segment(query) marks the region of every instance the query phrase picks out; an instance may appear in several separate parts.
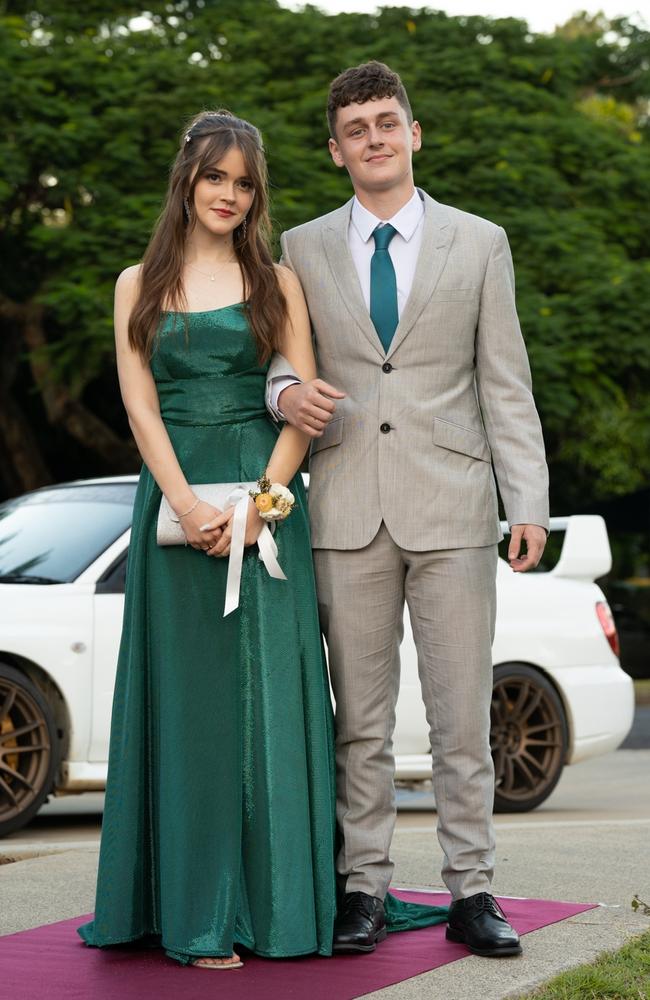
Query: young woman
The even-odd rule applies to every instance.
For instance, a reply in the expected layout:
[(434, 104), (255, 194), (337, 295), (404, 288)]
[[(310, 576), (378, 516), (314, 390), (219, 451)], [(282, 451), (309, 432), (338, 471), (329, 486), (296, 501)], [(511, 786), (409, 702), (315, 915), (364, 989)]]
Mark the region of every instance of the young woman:
[[(181, 140), (163, 210), (142, 265), (125, 269), (116, 283), (115, 324), (119, 380), (129, 422), (144, 462), (136, 496), (127, 576), (123, 630), (114, 695), (109, 764), (94, 921), (79, 928), (82, 939), (94, 947), (136, 941), (162, 947), (178, 963), (228, 970), (242, 965), (235, 944), (270, 957), (331, 953), (335, 909), (335, 785), (331, 704), (319, 627), (305, 495), (298, 471), (310, 437), (287, 425), (278, 433), (265, 408), (265, 382), (271, 354), (279, 350), (305, 381), (316, 376), (309, 321), (302, 292), (293, 272), (273, 264), (269, 249), (266, 166), (260, 135), (252, 125), (225, 112), (198, 114)], [(196, 484), (253, 482), (265, 474), (272, 483), (288, 484), (297, 502), (274, 535), (285, 579), (271, 578), (254, 545), (265, 525), (252, 498), (248, 503), (238, 608), (223, 617), (234, 508), (220, 510), (197, 497), (192, 488)], [(447, 910), (403, 904), (387, 896), (389, 929), (405, 929), (443, 921)], [(157, 545), (157, 518), (163, 495), (183, 530), (187, 545)]]
[[(120, 387), (131, 427), (144, 462), (136, 498), (128, 566), (124, 622), (116, 682), (95, 919), (78, 931), (88, 944), (101, 946), (147, 937), (180, 962), (223, 968), (241, 964), (232, 947), (235, 941), (262, 955), (283, 956), (330, 952), (335, 900), (333, 864), (334, 800), (329, 693), (318, 625), (305, 497), (298, 471), (308, 444), (307, 436), (287, 426), (279, 435), (265, 409), (265, 378), (270, 356), (277, 348), (306, 380), (316, 375), (308, 318), (300, 286), (290, 271), (273, 264), (268, 245), (266, 164), (260, 134), (251, 124), (221, 112), (197, 115), (182, 138), (161, 216), (141, 265), (127, 268), (117, 279), (115, 298), (115, 329)], [(289, 484), (297, 505), (275, 532), (279, 562), (288, 579), (271, 579), (254, 544), (265, 523), (249, 500), (239, 608), (223, 617), (233, 510), (222, 511), (195, 497), (192, 484), (254, 482), (265, 473), (273, 483)], [(162, 494), (181, 522), (187, 545), (159, 547), (155, 527)]]

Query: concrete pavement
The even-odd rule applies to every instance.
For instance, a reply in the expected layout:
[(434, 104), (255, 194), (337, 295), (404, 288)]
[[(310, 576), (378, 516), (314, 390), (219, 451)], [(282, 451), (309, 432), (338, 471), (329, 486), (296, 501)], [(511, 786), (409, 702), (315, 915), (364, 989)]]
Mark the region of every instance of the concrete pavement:
[[(650, 918), (635, 914), (630, 905), (634, 893), (650, 901), (650, 750), (624, 750), (566, 769), (559, 786), (544, 806), (531, 814), (497, 816), (497, 871), (494, 887), (495, 894), (603, 903), (601, 907), (523, 937), (524, 955), (510, 960), (490, 960), (472, 956), (368, 996), (380, 1000), (414, 1000), (425, 997), (440, 1000), (499, 1000), (520, 995), (564, 969), (593, 959), (599, 952), (621, 946), (628, 938), (650, 928)], [(0, 857), (25, 859), (0, 865), (0, 935), (92, 911), (97, 858), (97, 837), (84, 834), (75, 840), (29, 839), (29, 829), (0, 841)], [(411, 888), (444, 889), (438, 874), (442, 857), (434, 830), (435, 817), (414, 800), (412, 810), (402, 810), (394, 841), (395, 885)], [(585, 802), (584, 787), (590, 787), (593, 801)]]

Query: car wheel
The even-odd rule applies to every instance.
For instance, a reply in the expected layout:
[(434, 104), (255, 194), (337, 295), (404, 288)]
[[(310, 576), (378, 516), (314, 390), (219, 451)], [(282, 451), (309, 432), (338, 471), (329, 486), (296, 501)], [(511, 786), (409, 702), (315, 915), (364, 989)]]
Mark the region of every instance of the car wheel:
[(59, 757), (59, 743), (53, 714), (43, 694), (24, 674), (0, 662), (0, 837), (10, 834), (23, 826), (31, 820), (43, 803), (52, 787)]
[(495, 769), (494, 812), (522, 812), (534, 809), (550, 795), (560, 778), (565, 760), (568, 742), (568, 729), (563, 705), (553, 685), (540, 671), (523, 664), (503, 664), (495, 667), (491, 709), (491, 746)]

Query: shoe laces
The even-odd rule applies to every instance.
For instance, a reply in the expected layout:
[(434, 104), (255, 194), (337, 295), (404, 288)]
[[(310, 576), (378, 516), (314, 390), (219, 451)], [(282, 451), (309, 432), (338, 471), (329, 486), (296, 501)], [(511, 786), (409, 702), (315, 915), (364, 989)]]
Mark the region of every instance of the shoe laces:
[(340, 907), (341, 915), (347, 915), (354, 910), (361, 910), (366, 916), (371, 916), (373, 911), (373, 898), (361, 891), (354, 891), (356, 892), (346, 893)]
[(472, 906), (479, 912), (487, 911), (505, 920), (506, 916), (496, 899), (490, 893), (482, 892), (472, 898)]

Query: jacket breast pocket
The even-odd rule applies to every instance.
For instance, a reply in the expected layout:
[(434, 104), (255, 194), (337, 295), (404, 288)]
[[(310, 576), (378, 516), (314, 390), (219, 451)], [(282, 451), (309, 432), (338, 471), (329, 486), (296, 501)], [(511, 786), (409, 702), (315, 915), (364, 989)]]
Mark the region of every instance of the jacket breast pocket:
[(437, 287), (433, 296), (433, 301), (445, 301), (458, 302), (471, 301), (477, 298), (478, 291), (476, 287), (451, 288)]
[(464, 454), (470, 457), (487, 462), (491, 462), (491, 452), (486, 438), (479, 432), (436, 416), (434, 420), (433, 437), (434, 444), (446, 449)]
[(340, 444), (342, 439), (344, 418), (342, 414), (339, 416), (334, 416), (325, 429), (321, 437), (313, 439), (310, 450), (310, 455), (313, 455), (327, 448)]

